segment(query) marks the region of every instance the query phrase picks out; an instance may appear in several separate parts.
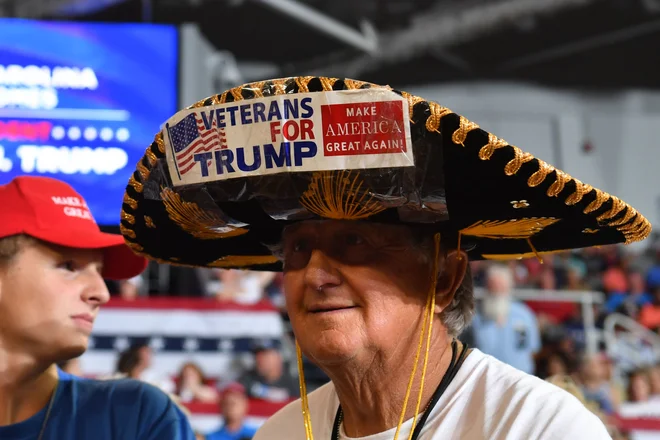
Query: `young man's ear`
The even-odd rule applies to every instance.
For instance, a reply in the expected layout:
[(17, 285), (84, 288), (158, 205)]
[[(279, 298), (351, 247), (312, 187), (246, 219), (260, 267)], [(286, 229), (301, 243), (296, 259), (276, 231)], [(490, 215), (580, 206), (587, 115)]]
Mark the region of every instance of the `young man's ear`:
[(436, 288), (436, 298), (435, 313), (440, 313), (451, 304), (456, 292), (462, 283), (467, 270), (468, 260), (467, 254), (462, 251), (458, 251), (454, 250), (447, 253), (443, 258), (441, 265), (442, 272), (437, 281)]

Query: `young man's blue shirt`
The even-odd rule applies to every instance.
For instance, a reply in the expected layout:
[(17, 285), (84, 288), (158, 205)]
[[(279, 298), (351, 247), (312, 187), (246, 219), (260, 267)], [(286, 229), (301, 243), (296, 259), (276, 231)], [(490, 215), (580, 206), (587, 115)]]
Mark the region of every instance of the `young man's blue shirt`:
[[(195, 440), (195, 436), (186, 416), (166, 394), (154, 386), (139, 381), (127, 379), (100, 381), (79, 378), (60, 371), (60, 379), (51, 413), (48, 419), (43, 440)], [(46, 407), (26, 421), (8, 426), (0, 426), (0, 440), (33, 440), (38, 438), (46, 415)]]

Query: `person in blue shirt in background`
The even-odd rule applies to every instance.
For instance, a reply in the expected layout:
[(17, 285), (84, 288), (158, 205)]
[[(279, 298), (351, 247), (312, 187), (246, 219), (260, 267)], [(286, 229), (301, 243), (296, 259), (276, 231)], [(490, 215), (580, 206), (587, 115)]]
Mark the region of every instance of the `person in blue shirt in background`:
[(540, 334), (536, 317), (530, 308), (523, 303), (515, 300), (511, 297), (514, 282), (511, 269), (505, 265), (495, 264), (488, 268), (486, 278), (487, 294), (478, 308), (472, 324), (474, 343), (479, 350), (528, 374), (534, 374), (535, 370), (534, 354), (540, 350), (541, 346)]
[(220, 404), (223, 420), (224, 422), (222, 428), (210, 434), (206, 435), (206, 440), (251, 440), (256, 433), (257, 428), (246, 424), (245, 419), (248, 409), (249, 404), (245, 388), (242, 384), (234, 382), (227, 385), (223, 388)]
[(0, 321), (0, 440), (192, 440), (196, 439), (186, 417), (166, 394), (153, 386), (134, 380), (114, 380), (102, 381), (80, 378), (61, 371), (56, 364), (79, 356), (86, 351), (94, 321), (101, 306), (110, 299), (104, 279), (128, 279), (142, 272), (146, 266), (146, 260), (133, 254), (119, 235), (102, 233), (93, 218), (83, 198), (66, 183), (48, 178), (23, 176), (0, 187)]

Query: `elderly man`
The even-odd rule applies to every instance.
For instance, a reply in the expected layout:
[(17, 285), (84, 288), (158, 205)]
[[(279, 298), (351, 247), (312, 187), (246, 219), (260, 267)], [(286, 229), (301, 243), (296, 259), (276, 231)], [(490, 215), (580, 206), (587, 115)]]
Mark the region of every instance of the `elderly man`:
[[(510, 145), (440, 105), (406, 93), (350, 79), (300, 77), (251, 83), (200, 102), (170, 118), (149, 148), (128, 183), (122, 214), (122, 232), (133, 251), (161, 262), (207, 267), (283, 270), (286, 305), (298, 346), (301, 399), (283, 408), (258, 430), (256, 440), (337, 439), (505, 439), (610, 438), (602, 422), (569, 393), (456, 341), (457, 336), (473, 317), (474, 303), (468, 259), (516, 259), (570, 248), (642, 240), (651, 232), (647, 220), (622, 201), (585, 184)], [(326, 372), (332, 381), (307, 395), (301, 366), (303, 354)]]
[(473, 321), (473, 328), (475, 344), (481, 351), (528, 374), (534, 374), (534, 354), (540, 350), (541, 344), (537, 319), (531, 309), (523, 303), (517, 301), (511, 297), (513, 286), (513, 276), (509, 267), (501, 265), (493, 265), (488, 268), (486, 279), (488, 293), (483, 300)]

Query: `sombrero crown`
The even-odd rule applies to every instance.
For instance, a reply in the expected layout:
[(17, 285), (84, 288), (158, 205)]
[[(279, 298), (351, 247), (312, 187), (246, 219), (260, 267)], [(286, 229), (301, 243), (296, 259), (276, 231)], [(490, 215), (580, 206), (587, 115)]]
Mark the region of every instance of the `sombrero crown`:
[(576, 248), (644, 240), (652, 230), (648, 221), (636, 210), (619, 199), (578, 180), (485, 131), (472, 122), (437, 103), (386, 87), (354, 80), (317, 77), (298, 77), (245, 84), (199, 102), (170, 118), (138, 164), (128, 184), (122, 206), (121, 230), (129, 246), (137, 253), (164, 263), (211, 267), (280, 270), (280, 263), (268, 247), (279, 241), (283, 227), (295, 221), (319, 218), (401, 223), (440, 232), (475, 259), (513, 259)]

